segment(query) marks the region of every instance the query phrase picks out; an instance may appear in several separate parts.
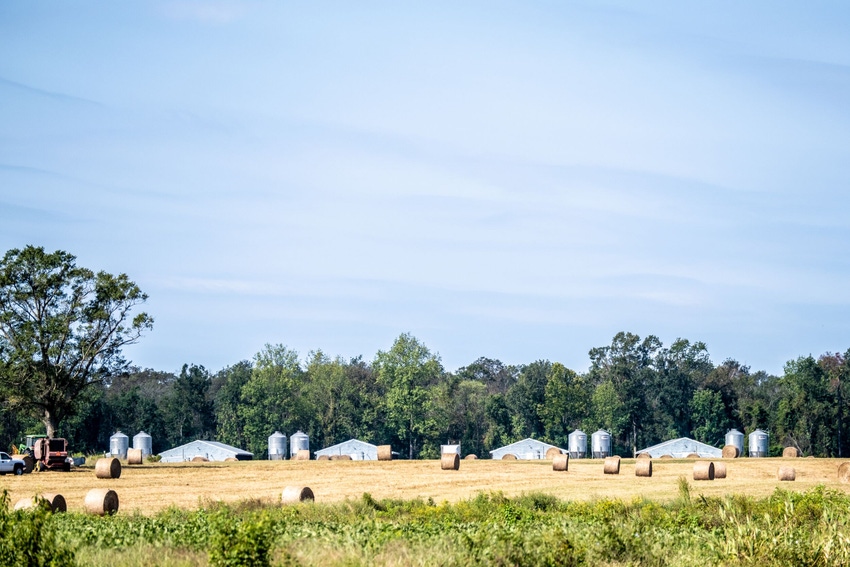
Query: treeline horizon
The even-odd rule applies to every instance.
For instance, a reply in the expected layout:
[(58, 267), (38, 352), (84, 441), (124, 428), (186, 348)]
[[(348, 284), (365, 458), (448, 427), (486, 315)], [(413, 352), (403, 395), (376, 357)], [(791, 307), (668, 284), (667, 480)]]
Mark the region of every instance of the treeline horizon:
[[(577, 428), (589, 434), (601, 428), (611, 432), (614, 452), (622, 456), (669, 439), (687, 437), (722, 448), (725, 434), (732, 427), (746, 433), (758, 428), (770, 433), (770, 455), (780, 455), (783, 447), (796, 446), (805, 456), (840, 457), (850, 454), (846, 403), (850, 378), (850, 352), (802, 356), (787, 362), (781, 376), (754, 370), (732, 359), (712, 364), (705, 344), (679, 338), (667, 347), (656, 337), (620, 332), (607, 345), (590, 349), (590, 368), (581, 374), (557, 362), (542, 360), (509, 366), (496, 359), (480, 358), (454, 372), (445, 371), (438, 356), (408, 332), (400, 335), (388, 351), (379, 351), (373, 359), (333, 357), (317, 349), (304, 358), (284, 345), (267, 345), (250, 360), (242, 360), (213, 373), (199, 364), (185, 364), (179, 373), (131, 367), (83, 390), (71, 415), (62, 422), (56, 435), (68, 438), (73, 452), (88, 454), (108, 451), (110, 436), (120, 430), (131, 437), (142, 430), (151, 435), (154, 453), (197, 439), (215, 440), (249, 450), (259, 459), (267, 457), (268, 437), (277, 430), (289, 436), (298, 429), (310, 435), (311, 452), (355, 437), (376, 444), (389, 444), (405, 458), (437, 458), (441, 443), (461, 443), (463, 453), (487, 457), (490, 450), (529, 437), (567, 448), (569, 434)], [(45, 433), (40, 420), (0, 407), (0, 442), (6, 451), (26, 434)]]

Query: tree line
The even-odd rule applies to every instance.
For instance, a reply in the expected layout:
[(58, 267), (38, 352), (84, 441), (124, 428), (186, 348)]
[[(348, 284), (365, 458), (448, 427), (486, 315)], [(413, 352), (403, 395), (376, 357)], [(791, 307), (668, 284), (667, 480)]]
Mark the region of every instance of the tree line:
[[(155, 453), (195, 439), (212, 439), (252, 451), (257, 459), (267, 456), (267, 439), (276, 429), (289, 435), (299, 429), (310, 435), (313, 450), (357, 437), (378, 444), (389, 444), (405, 458), (436, 458), (441, 443), (460, 442), (464, 452), (486, 457), (488, 451), (529, 436), (566, 448), (570, 432), (578, 428), (589, 434), (601, 428), (611, 432), (616, 453), (626, 456), (661, 441), (686, 436), (720, 447), (729, 428), (748, 432), (760, 427), (771, 434), (771, 454), (779, 454), (784, 446), (797, 446), (804, 455), (843, 456), (850, 454), (846, 400), (850, 367), (850, 352), (801, 357), (786, 364), (783, 375), (774, 376), (730, 360), (714, 366), (703, 343), (679, 339), (666, 348), (656, 337), (620, 332), (609, 345), (590, 349), (591, 369), (580, 374), (555, 361), (541, 360), (515, 366), (483, 357), (453, 372), (446, 371), (435, 353), (409, 333), (401, 334), (387, 351), (379, 351), (371, 361), (330, 356), (321, 351), (310, 352), (304, 359), (284, 345), (267, 345), (252, 358), (213, 372), (198, 364), (185, 364), (179, 374), (133, 367), (86, 391), (60, 429), (75, 451), (94, 452), (107, 450), (110, 436), (118, 429), (131, 436), (141, 430), (151, 434)], [(25, 433), (44, 431), (39, 419), (0, 409), (0, 442), (6, 447)]]
[(847, 399), (850, 379), (850, 352), (802, 356), (787, 363), (781, 377), (754, 370), (732, 359), (713, 364), (705, 344), (679, 338), (667, 347), (656, 337), (620, 332), (606, 345), (589, 349), (590, 368), (580, 373), (547, 359), (513, 366), (484, 356), (453, 372), (445, 370), (438, 355), (409, 333), (400, 334), (387, 351), (379, 351), (372, 359), (335, 357), (317, 349), (302, 357), (286, 345), (267, 345), (253, 357), (213, 372), (198, 364), (185, 364), (179, 373), (132, 367), (121, 355), (121, 347), (137, 341), (154, 323), (146, 313), (131, 314), (147, 297), (124, 273), (118, 276), (77, 268), (73, 255), (30, 247), (8, 251), (0, 263), (0, 447), (6, 448), (31, 432), (68, 437), (75, 452), (104, 452), (114, 431), (150, 433), (155, 453), (195, 439), (213, 439), (249, 450), (258, 458), (266, 457), (268, 436), (277, 430), (289, 435), (300, 429), (310, 436), (313, 449), (355, 438), (391, 446), (405, 458), (437, 458), (441, 443), (460, 443), (464, 452), (485, 457), (493, 449), (530, 436), (566, 448), (570, 432), (578, 428), (589, 434), (601, 428), (611, 432), (615, 452), (627, 457), (644, 447), (680, 436), (722, 447), (728, 428), (749, 432), (757, 428), (770, 432), (771, 454), (779, 454), (784, 446), (796, 446), (804, 455), (845, 456), (850, 452)]

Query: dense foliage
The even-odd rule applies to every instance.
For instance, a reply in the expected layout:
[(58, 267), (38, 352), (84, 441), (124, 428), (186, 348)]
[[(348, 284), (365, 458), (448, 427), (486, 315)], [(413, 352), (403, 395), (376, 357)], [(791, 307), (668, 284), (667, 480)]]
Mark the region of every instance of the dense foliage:
[[(62, 558), (56, 565), (80, 564), (257, 566), (276, 565), (595, 565), (760, 565), (837, 566), (850, 564), (850, 496), (820, 487), (804, 493), (777, 491), (768, 498), (692, 496), (688, 482), (682, 478), (679, 497), (666, 505), (644, 500), (620, 501), (565, 502), (548, 495), (533, 494), (509, 499), (496, 492), (453, 504), (424, 501), (375, 500), (368, 495), (338, 504), (308, 504), (284, 507), (245, 502), (231, 507), (220, 505), (194, 511), (168, 510), (153, 517), (135, 516), (96, 517), (69, 513), (48, 517), (43, 513), (8, 512), (5, 505), (0, 508), (0, 550), (36, 542), (35, 556)], [(38, 520), (41, 534), (50, 538), (38, 541), (26, 531)], [(7, 554), (9, 565), (24, 564)]]
[[(155, 453), (197, 438), (213, 439), (248, 449), (261, 459), (266, 456), (268, 436), (276, 430), (289, 434), (301, 429), (310, 435), (312, 447), (323, 447), (355, 437), (379, 444), (389, 444), (404, 457), (436, 458), (441, 443), (460, 442), (464, 452), (486, 456), (489, 450), (529, 436), (566, 447), (569, 433), (577, 427), (589, 434), (601, 427), (613, 433), (616, 453), (624, 454), (668, 439), (686, 436), (717, 446), (723, 445), (725, 432), (733, 427), (749, 432), (759, 427), (771, 433), (771, 453), (780, 454), (782, 446), (795, 445), (806, 455), (843, 456), (850, 454), (847, 399), (850, 380), (850, 352), (801, 357), (788, 363), (781, 377), (753, 371), (731, 359), (714, 366), (704, 344), (681, 339), (666, 347), (653, 335), (644, 339), (630, 333), (618, 333), (609, 345), (590, 349), (591, 368), (580, 374), (556, 362), (541, 360), (516, 367), (483, 357), (452, 373), (444, 370), (437, 355), (410, 334), (402, 334), (387, 352), (378, 352), (372, 362), (331, 356), (316, 350), (304, 359), (283, 345), (268, 345), (250, 361), (241, 361), (214, 373), (199, 365), (185, 365), (179, 374), (134, 368), (86, 391), (76, 402), (74, 415), (67, 420), (60, 433), (70, 438), (74, 451), (105, 451), (110, 435), (119, 429), (130, 435), (143, 430), (152, 435)], [(28, 420), (4, 407), (0, 407), (0, 443), (6, 448), (26, 432), (44, 432), (37, 420)]]

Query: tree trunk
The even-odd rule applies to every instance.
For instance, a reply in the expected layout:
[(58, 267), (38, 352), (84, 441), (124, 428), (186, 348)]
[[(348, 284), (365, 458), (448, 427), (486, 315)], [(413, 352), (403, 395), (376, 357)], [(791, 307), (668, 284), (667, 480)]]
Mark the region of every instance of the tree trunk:
[(45, 410), (43, 419), (42, 420), (46, 428), (46, 434), (48, 438), (54, 438), (58, 425), (57, 421), (54, 414), (48, 410)]

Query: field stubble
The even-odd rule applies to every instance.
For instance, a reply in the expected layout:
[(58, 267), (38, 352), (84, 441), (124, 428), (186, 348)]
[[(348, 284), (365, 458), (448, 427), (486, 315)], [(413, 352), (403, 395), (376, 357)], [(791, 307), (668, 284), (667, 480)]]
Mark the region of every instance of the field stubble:
[[(124, 467), (119, 479), (96, 479), (93, 468), (79, 468), (69, 473), (47, 472), (1, 477), (0, 488), (9, 491), (11, 502), (45, 492), (63, 494), (69, 511), (82, 512), (86, 493), (93, 488), (110, 488), (119, 494), (121, 515), (135, 512), (152, 515), (172, 506), (191, 510), (215, 502), (233, 503), (250, 499), (273, 503), (279, 501), (282, 490), (289, 485), (310, 486), (318, 502), (336, 502), (359, 497), (367, 492), (377, 499), (432, 499), (436, 502), (465, 500), (482, 493), (500, 492), (509, 497), (533, 492), (550, 494), (564, 500), (622, 499), (627, 501), (639, 498), (667, 502), (679, 497), (679, 477), (689, 480), (694, 495), (717, 496), (736, 494), (758, 497), (769, 496), (778, 485), (787, 490), (803, 491), (821, 485), (850, 494), (850, 484), (839, 483), (837, 470), (843, 459), (745, 459), (723, 460), (727, 467), (727, 478), (710, 481), (693, 481), (693, 460), (654, 460), (651, 478), (634, 477), (635, 459), (623, 459), (619, 475), (603, 475), (603, 460), (570, 460), (568, 472), (554, 472), (550, 461), (516, 461), (486, 460), (462, 461), (459, 471), (441, 471), (439, 461), (256, 461), (213, 463), (150, 464)], [(796, 468), (796, 480), (792, 482), (777, 481), (777, 471), (780, 465), (790, 465)]]

